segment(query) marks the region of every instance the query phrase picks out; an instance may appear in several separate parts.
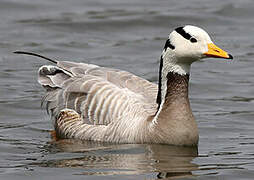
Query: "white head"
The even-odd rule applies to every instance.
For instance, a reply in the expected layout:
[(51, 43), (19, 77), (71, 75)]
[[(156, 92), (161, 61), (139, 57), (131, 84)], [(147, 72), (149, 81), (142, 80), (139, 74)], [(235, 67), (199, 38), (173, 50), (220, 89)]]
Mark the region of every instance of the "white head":
[(176, 77), (180, 77), (177, 75), (187, 76), (187, 79), (190, 72), (190, 67), (193, 62), (207, 57), (214, 57), (219, 58), (232, 59), (233, 57), (229, 54), (218, 47), (214, 44), (209, 36), (203, 29), (189, 25), (185, 25), (187, 26), (177, 28), (170, 34), (168, 39), (165, 44), (161, 57), (160, 67), (159, 74), (159, 83), (158, 88), (157, 103), (159, 104), (158, 109), (157, 115), (155, 121), (156, 123), (157, 118), (161, 111), (166, 98), (167, 89), (168, 83), (168, 77), (176, 75)]
[(166, 42), (164, 49), (162, 53), (162, 61), (164, 67), (164, 71), (171, 72), (175, 72), (182, 75), (188, 74), (190, 70), (190, 66), (192, 62), (208, 57), (214, 57), (219, 58), (232, 59), (233, 57), (215, 45), (213, 43), (211, 39), (207, 33), (203, 29), (189, 25), (185, 25), (187, 26), (177, 28), (170, 34), (168, 39)]

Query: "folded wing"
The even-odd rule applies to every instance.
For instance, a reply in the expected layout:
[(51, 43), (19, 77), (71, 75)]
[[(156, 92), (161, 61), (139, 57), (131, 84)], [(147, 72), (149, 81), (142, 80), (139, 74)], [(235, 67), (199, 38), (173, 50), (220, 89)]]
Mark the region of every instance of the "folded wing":
[(47, 109), (51, 114), (53, 119), (55, 120), (62, 109), (66, 108), (75, 110), (76, 112), (80, 114), (84, 122), (88, 124), (99, 125), (107, 125), (122, 118), (129, 119), (135, 118), (135, 116), (145, 116), (153, 115), (156, 111), (157, 106), (156, 101), (157, 85), (139, 77), (127, 72), (114, 69), (106, 68), (90, 64), (62, 61), (57, 63), (57, 66), (51, 66), (47, 65), (43, 66), (39, 69), (39, 76), (38, 80), (41, 85), (46, 88), (47, 93), (44, 99), (46, 103)]

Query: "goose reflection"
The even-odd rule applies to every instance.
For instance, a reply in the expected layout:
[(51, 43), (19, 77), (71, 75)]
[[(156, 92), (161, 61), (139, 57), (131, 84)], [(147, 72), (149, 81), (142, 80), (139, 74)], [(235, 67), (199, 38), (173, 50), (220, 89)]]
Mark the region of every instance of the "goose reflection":
[[(79, 174), (88, 175), (138, 175), (146, 173), (152, 173), (155, 179), (160, 179), (167, 178), (167, 179), (193, 176), (191, 171), (198, 170), (198, 165), (191, 163), (193, 159), (198, 156), (198, 151), (196, 147), (181, 147), (165, 145), (147, 144), (115, 144), (99, 143), (87, 141), (82, 141), (66, 139), (52, 142), (48, 150), (51, 151), (65, 152), (65, 153), (69, 152), (76, 157), (70, 158), (69, 156), (61, 159), (57, 158), (54, 160), (50, 160), (40, 163), (41, 166), (64, 168), (66, 167), (83, 169), (85, 170)], [(75, 155), (81, 155), (78, 157)]]

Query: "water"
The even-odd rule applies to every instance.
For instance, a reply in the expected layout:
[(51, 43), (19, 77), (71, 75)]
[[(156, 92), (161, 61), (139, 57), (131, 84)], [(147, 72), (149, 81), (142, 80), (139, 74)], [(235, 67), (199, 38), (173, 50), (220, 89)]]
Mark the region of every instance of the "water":
[[(208, 179), (253, 179), (254, 175), (254, 110), (254, 69), (254, 20), (254, 2), (250, 0), (229, 0), (225, 1), (215, 0), (211, 1), (205, 0), (164, 1), (140, 0), (119, 1), (115, 0), (77, 0), (69, 1), (45, 0), (41, 1), (17, 0), (1, 0), (0, 5), (0, 120), (0, 179), (10, 180), (21, 179), (90, 179), (95, 180), (106, 179), (155, 179), (159, 178)], [(51, 137), (50, 133), (52, 126), (47, 114), (40, 106), (40, 101), (45, 91), (36, 83), (38, 68), (46, 62), (32, 57), (14, 55), (11, 51), (20, 50), (34, 51), (57, 59), (87, 62), (105, 66), (127, 70), (156, 83), (158, 74), (158, 60), (164, 43), (169, 32), (174, 28), (185, 24), (193, 24), (204, 28), (209, 32), (216, 44), (234, 55), (235, 59), (231, 61), (212, 59), (195, 63), (192, 67), (190, 95), (192, 108), (198, 122), (200, 134), (200, 143), (198, 149), (160, 145), (118, 145), (101, 143), (83, 142), (70, 140), (54, 141)]]

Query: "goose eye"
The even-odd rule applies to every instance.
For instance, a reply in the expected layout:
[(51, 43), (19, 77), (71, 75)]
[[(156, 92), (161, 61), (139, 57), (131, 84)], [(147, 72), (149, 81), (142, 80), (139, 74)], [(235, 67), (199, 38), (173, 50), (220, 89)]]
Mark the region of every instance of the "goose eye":
[(192, 37), (192, 38), (189, 40), (193, 43), (197, 42), (197, 39), (196, 39)]

